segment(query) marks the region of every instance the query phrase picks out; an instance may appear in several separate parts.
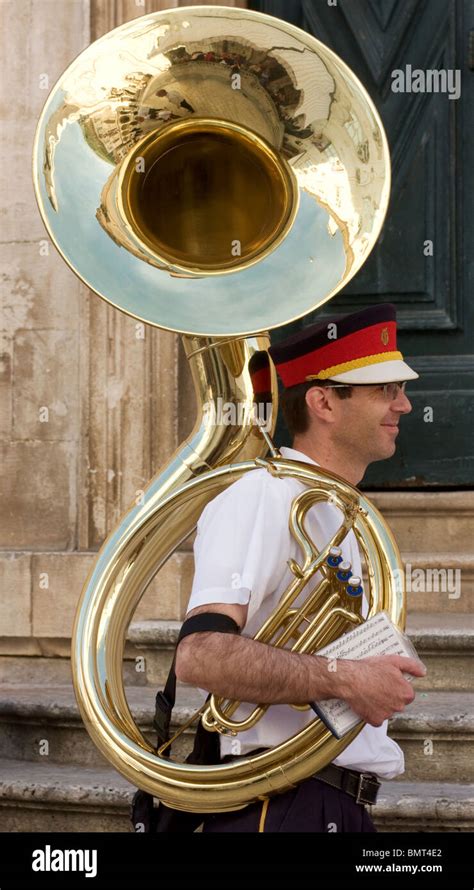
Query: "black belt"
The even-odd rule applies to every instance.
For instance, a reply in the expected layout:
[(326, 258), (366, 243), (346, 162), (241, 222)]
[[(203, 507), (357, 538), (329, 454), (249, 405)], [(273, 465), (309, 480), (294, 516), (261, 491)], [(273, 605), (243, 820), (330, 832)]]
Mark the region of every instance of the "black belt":
[(340, 767), (334, 764), (330, 764), (313, 775), (312, 777), (343, 791), (355, 798), (357, 803), (362, 804), (375, 804), (379, 788), (381, 784), (378, 780), (375, 774), (355, 771)]
[[(378, 791), (381, 784), (374, 773), (364, 773), (340, 767), (334, 764), (330, 764), (310, 777), (324, 782), (354, 797), (357, 803), (370, 805), (376, 802)], [(224, 763), (239, 759), (244, 759), (262, 753), (268, 749), (263, 746), (241, 755), (225, 755), (220, 762)]]

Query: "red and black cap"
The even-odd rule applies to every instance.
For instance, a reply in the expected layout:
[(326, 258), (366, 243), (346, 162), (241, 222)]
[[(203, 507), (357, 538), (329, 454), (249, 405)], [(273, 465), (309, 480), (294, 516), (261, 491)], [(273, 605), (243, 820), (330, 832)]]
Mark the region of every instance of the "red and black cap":
[(341, 317), (334, 317), (306, 328), (276, 345), (271, 347), (269, 351), (279, 376), (286, 388), (315, 379), (328, 379), (349, 384), (379, 384), (414, 379), (420, 376), (404, 362), (402, 354), (397, 348), (396, 308), (393, 304), (385, 303)]
[(272, 387), (271, 383), (272, 373), (271, 363), (266, 350), (254, 352), (249, 361), (249, 371), (254, 393), (254, 397), (255, 401), (271, 400), (271, 395)]

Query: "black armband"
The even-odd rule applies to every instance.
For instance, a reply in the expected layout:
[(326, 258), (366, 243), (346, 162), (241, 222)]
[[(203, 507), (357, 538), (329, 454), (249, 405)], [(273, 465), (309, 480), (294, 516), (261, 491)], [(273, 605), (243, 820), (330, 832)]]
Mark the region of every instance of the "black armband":
[(155, 715), (153, 723), (157, 732), (157, 746), (162, 745), (169, 737), (171, 713), (175, 703), (176, 689), (176, 677), (175, 672), (176, 650), (179, 643), (183, 638), (194, 633), (212, 631), (216, 632), (240, 634), (240, 629), (237, 623), (227, 615), (216, 612), (205, 612), (192, 616), (184, 621), (180, 631), (175, 649), (175, 653), (173, 661), (164, 690), (157, 693), (155, 701)]
[(205, 612), (192, 616), (184, 621), (179, 634), (177, 644), (185, 637), (196, 632), (204, 632), (211, 631), (225, 633), (240, 633), (239, 625), (229, 616), (216, 612)]

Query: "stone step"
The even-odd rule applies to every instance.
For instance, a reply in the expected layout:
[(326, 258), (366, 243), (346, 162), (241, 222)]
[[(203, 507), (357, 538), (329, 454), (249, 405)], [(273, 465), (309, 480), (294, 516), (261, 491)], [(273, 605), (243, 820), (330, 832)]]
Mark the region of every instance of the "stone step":
[[(407, 629), (429, 671), (427, 677), (417, 682), (418, 688), (430, 688), (460, 690), (472, 688), (473, 682), (471, 663), (474, 650), (474, 614), (465, 613), (412, 611), (408, 614)], [(170, 666), (181, 622), (160, 620), (135, 621), (130, 627), (123, 665), (125, 684), (130, 686), (151, 685), (158, 687), (165, 682)], [(71, 683), (70, 661), (67, 655), (71, 647), (67, 646), (59, 657), (31, 655), (0, 655), (0, 685), (61, 686)]]
[[(90, 738), (81, 719), (72, 686), (54, 687), (23, 687), (19, 686), (0, 686), (0, 757), (36, 762), (73, 763), (88, 767), (102, 766), (107, 763)], [(126, 694), (134, 719), (146, 737), (154, 744), (157, 736), (152, 724), (155, 707), (155, 690), (151, 687), (126, 687)], [(178, 685), (176, 706), (173, 712), (172, 730), (186, 723), (202, 703), (202, 697), (191, 688)], [(184, 732), (173, 745), (173, 753), (179, 758), (184, 759), (192, 748), (192, 730)]]
[[(0, 655), (0, 685), (40, 686), (65, 686), (72, 682), (71, 666), (69, 657), (65, 655), (54, 657), (22, 655)], [(146, 685), (146, 674), (138, 670), (135, 658), (124, 658), (123, 669), (124, 681), (126, 685)]]
[[(417, 687), (428, 689), (465, 690), (472, 689), (474, 680), (471, 664), (474, 651), (474, 613), (412, 611), (408, 614), (407, 631), (428, 668), (428, 675), (422, 680), (417, 682)], [(123, 665), (125, 685), (129, 686), (148, 685), (158, 687), (164, 683), (168, 674), (181, 622), (160, 620), (135, 621), (130, 626)], [(61, 686), (71, 683), (70, 661), (67, 655), (69, 645), (60, 657), (21, 655), (0, 655), (0, 685)]]
[[(25, 551), (3, 551), (0, 555), (0, 606), (2, 610), (2, 628), (0, 640), (0, 654), (9, 655), (24, 654), (57, 655), (62, 641), (69, 641), (80, 590), (97, 557), (97, 553), (90, 551), (33, 552)], [(411, 554), (434, 554), (435, 563), (427, 563), (427, 568), (450, 568), (455, 555), (462, 571), (462, 590), (460, 597), (450, 597), (450, 590), (412, 591), (409, 606), (418, 610), (474, 612), (474, 580), (473, 561), (464, 556), (472, 550), (472, 531), (474, 515), (474, 492), (464, 491), (453, 492), (369, 491), (368, 495), (381, 510), (392, 529), (401, 551)], [(179, 619), (186, 609), (193, 576), (192, 540), (191, 536), (174, 554), (151, 582), (137, 609), (136, 620), (163, 618)], [(10, 590), (15, 590), (15, 609), (10, 608)]]
[(408, 611), (422, 611), (443, 613), (443, 617), (448, 614), (459, 613), (474, 613), (474, 554), (469, 552), (421, 551), (416, 552), (404, 550), (402, 556), (405, 572), (405, 585)]
[(394, 716), (390, 722), (390, 734), (398, 743), (405, 753), (405, 772), (402, 779), (409, 781), (427, 780), (445, 782), (474, 782), (474, 759), (471, 754), (474, 738), (474, 694), (465, 692), (449, 692), (429, 691), (418, 693), (413, 703), (405, 708), (403, 712)]
[[(135, 789), (111, 767), (84, 767), (68, 764), (34, 763), (17, 760), (0, 760), (0, 831), (7, 832), (29, 831), (94, 832), (126, 832), (132, 830), (129, 820), (129, 807)], [(379, 831), (427, 832), (432, 831), (474, 831), (474, 785), (439, 783), (384, 782), (380, 790), (377, 805), (370, 810)]]
[[(89, 767), (104, 765), (106, 761), (89, 738), (81, 719), (71, 687), (54, 687), (49, 689), (13, 687), (0, 687), (0, 722), (4, 723), (0, 739), (0, 757), (35, 762), (77, 763)], [(418, 693), (414, 702), (390, 721), (390, 734), (404, 750), (406, 766), (403, 780), (474, 781), (474, 761), (472, 757), (472, 745), (474, 738), (474, 694), (431, 691)], [(154, 712), (154, 690), (150, 687), (127, 687), (126, 693), (133, 716), (143, 733), (154, 743), (155, 737), (152, 724)], [(187, 722), (202, 702), (202, 698), (192, 688), (181, 686), (178, 691), (177, 704), (173, 713), (173, 727), (177, 728)], [(192, 733), (187, 729), (172, 747), (177, 758), (184, 758), (192, 747)]]
[(390, 526), (401, 551), (421, 552), (426, 551), (434, 552), (463, 553), (470, 552), (472, 548), (472, 532), (474, 516), (474, 491), (452, 491), (448, 492), (426, 491), (421, 492), (409, 491), (369, 491), (364, 492), (380, 511)]
[(416, 680), (416, 690), (435, 689), (449, 691), (472, 691), (474, 687), (473, 657), (474, 653), (474, 614), (450, 613), (445, 614), (424, 612), (410, 612), (407, 621), (407, 632), (417, 651), (427, 668), (427, 676)]
[(465, 831), (472, 832), (474, 828), (474, 784), (396, 781), (382, 783), (376, 805), (371, 808), (371, 815), (379, 831), (384, 832), (446, 832)]
[[(0, 657), (69, 657), (70, 639), (79, 592), (96, 558), (97, 553), (85, 552), (42, 553), (30, 554), (5, 552), (0, 555), (0, 609), (2, 613), (2, 627), (0, 639)], [(450, 544), (451, 534), (446, 530), (445, 536), (436, 547), (430, 545), (429, 534), (419, 542), (417, 536), (400, 536), (398, 541), (407, 569), (407, 596), (409, 611), (474, 612), (474, 557), (470, 543), (460, 539), (455, 546)], [(183, 549), (175, 552), (150, 584), (137, 608), (135, 620), (180, 619), (186, 610), (192, 584), (194, 565), (192, 552)], [(8, 591), (14, 589), (18, 608), (9, 609)], [(38, 578), (44, 575), (48, 580), (48, 588), (38, 588)], [(439, 514), (446, 528), (452, 521), (450, 514)], [(423, 526), (424, 518), (416, 520)]]
[[(410, 612), (407, 621), (407, 632), (428, 669), (427, 677), (417, 681), (417, 689), (470, 690), (474, 685), (472, 659), (474, 652), (474, 614)], [(165, 682), (169, 671), (181, 623), (176, 621), (144, 621), (130, 624), (126, 656), (130, 661), (130, 667), (144, 668), (144, 672), (136, 674), (141, 679), (145, 677), (147, 683), (158, 687)]]
[(180, 621), (159, 621), (148, 620), (134, 622), (129, 626), (125, 651), (125, 658), (130, 660), (131, 664), (143, 671), (147, 683), (158, 687), (165, 683), (170, 669), (181, 625)]
[(135, 790), (132, 785), (110, 766), (88, 767), (75, 764), (39, 763), (20, 760), (0, 760), (0, 832), (27, 832), (125, 832), (133, 830), (129, 821), (129, 807)]

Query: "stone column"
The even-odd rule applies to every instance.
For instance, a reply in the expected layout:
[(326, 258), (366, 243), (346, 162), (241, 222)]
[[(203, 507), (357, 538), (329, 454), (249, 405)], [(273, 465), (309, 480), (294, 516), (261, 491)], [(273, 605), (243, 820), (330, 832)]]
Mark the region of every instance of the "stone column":
[(2, 160), (1, 171), (4, 206), (0, 235), (2, 272), (0, 422), (0, 484), (2, 507), (0, 522), (0, 621), (1, 653), (30, 653), (42, 650), (35, 638), (71, 633), (61, 618), (64, 601), (76, 602), (83, 569), (75, 576), (78, 507), (81, 499), (78, 468), (84, 432), (81, 428), (80, 327), (84, 290), (50, 244), (35, 203), (31, 174), (32, 145), (37, 120), (49, 91), (67, 64), (90, 42), (89, 3), (84, 0), (50, 0), (44, 3), (24, 4), (8, 0), (1, 5), (4, 46), (1, 85), (3, 95)]
[[(109, 0), (39, 0), (31, 5), (4, 0), (1, 9), (5, 48), (2, 77), (4, 120), (0, 174), (6, 198), (0, 233), (2, 276), (2, 306), (0, 322), (0, 487), (4, 508), (0, 517), (0, 655), (67, 655), (74, 611), (84, 581), (96, 551), (117, 520), (178, 445), (194, 421), (194, 402), (178, 336), (136, 322), (104, 303), (81, 284), (51, 245), (36, 206), (31, 179), (31, 152), (36, 123), (49, 91), (64, 69), (90, 42), (123, 22), (158, 9), (191, 3)], [(139, 608), (138, 617), (179, 618), (185, 605), (192, 568), (191, 555), (185, 550), (173, 558)], [(224, 5), (244, 6), (245, 2), (220, 2)]]

